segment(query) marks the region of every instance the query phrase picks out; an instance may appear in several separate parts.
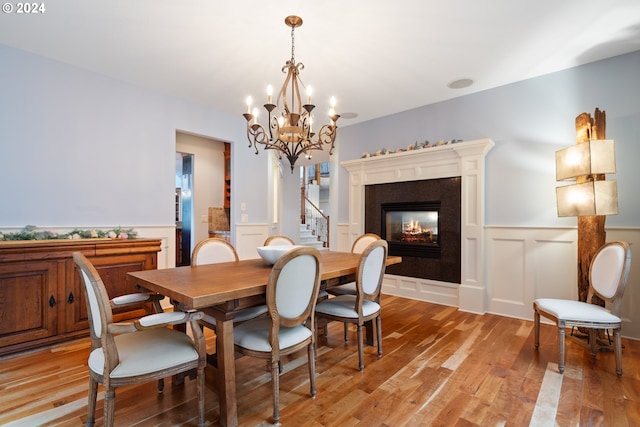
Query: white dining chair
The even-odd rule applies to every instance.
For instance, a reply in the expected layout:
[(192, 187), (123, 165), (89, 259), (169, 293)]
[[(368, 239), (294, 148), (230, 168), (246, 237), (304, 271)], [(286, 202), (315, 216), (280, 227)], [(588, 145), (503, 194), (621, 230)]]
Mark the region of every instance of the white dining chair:
[[(620, 317), (620, 306), (629, 273), (631, 256), (629, 245), (625, 242), (616, 241), (605, 244), (596, 253), (591, 263), (589, 274), (590, 284), (586, 302), (562, 299), (540, 298), (533, 301), (534, 314), (534, 326), (535, 348), (539, 349), (540, 321), (541, 316), (551, 319), (556, 323), (558, 330), (559, 352), (559, 360), (558, 369), (561, 374), (565, 369), (565, 327), (583, 327), (588, 329), (589, 345), (594, 358), (597, 350), (597, 330), (613, 330), (616, 365), (616, 372), (618, 376), (622, 376), (622, 350), (620, 330), (623, 323)], [(606, 307), (591, 303), (594, 294), (606, 302)]]
[(364, 368), (363, 340), (362, 329), (365, 322), (376, 320), (378, 355), (382, 356), (381, 308), (379, 301), (379, 297), (384, 275), (388, 246), (385, 240), (379, 239), (369, 244), (361, 255), (356, 274), (356, 295), (340, 295), (318, 303), (316, 309), (316, 316), (331, 321), (356, 324), (357, 329), (359, 368), (362, 372)]
[[(357, 254), (361, 254), (370, 243), (381, 239), (381, 237), (374, 233), (366, 233), (357, 237), (353, 243), (351, 249), (351, 253)], [(348, 283), (332, 287), (327, 289), (327, 293), (335, 296), (342, 295), (355, 295), (357, 294), (355, 282), (350, 282)], [(348, 323), (344, 323), (344, 341), (348, 343)]]
[(278, 245), (295, 245), (295, 243), (292, 239), (287, 236), (281, 235), (275, 235), (268, 237), (265, 241), (263, 246)]
[[(357, 254), (361, 254), (366, 248), (369, 244), (373, 242), (381, 239), (381, 237), (374, 233), (367, 233), (359, 236), (353, 243), (351, 249), (351, 253)], [(356, 295), (356, 286), (355, 282), (351, 282), (341, 285), (332, 287), (326, 291), (333, 295)]]
[(215, 237), (211, 237), (198, 242), (194, 248), (191, 261), (191, 265), (194, 266), (217, 263), (238, 261), (239, 259), (237, 252), (231, 243), (223, 239)]
[[(115, 388), (157, 380), (159, 392), (162, 392), (165, 377), (192, 371), (196, 372), (197, 417), (199, 426), (205, 426), (205, 383), (206, 349), (205, 340), (197, 322), (202, 316), (201, 312), (165, 312), (149, 315), (134, 321), (114, 323), (112, 311), (113, 302), (109, 300), (104, 284), (97, 271), (89, 260), (81, 252), (75, 252), (72, 257), (81, 277), (86, 298), (91, 340), (91, 350), (87, 362), (89, 370), (88, 414), (86, 422), (87, 427), (94, 426), (97, 400), (98, 384), (102, 384), (104, 389), (104, 425), (110, 427), (114, 426), (115, 410)], [(170, 326), (189, 323), (194, 331), (193, 338), (182, 332), (175, 330)], [(136, 304), (140, 302), (142, 296), (128, 298), (128, 302)], [(120, 298), (116, 305), (121, 307), (127, 304), (127, 298)]]
[[(191, 266), (195, 266), (227, 262), (237, 262), (239, 259), (237, 252), (231, 243), (223, 239), (217, 238), (208, 238), (197, 243), (193, 250)], [(234, 315), (234, 323), (239, 323), (267, 313), (267, 309), (266, 305), (259, 305), (236, 311)], [(215, 331), (216, 327), (216, 319), (212, 316), (205, 313), (201, 323)]]
[(279, 404), (279, 379), (282, 357), (307, 348), (310, 391), (312, 397), (316, 396), (315, 377), (315, 319), (314, 314), (320, 283), (320, 273), (321, 255), (317, 249), (310, 247), (297, 247), (281, 256), (273, 267), (267, 284), (266, 295), (268, 315), (247, 321), (234, 328), (234, 339), (236, 351), (248, 356), (266, 359), (270, 367), (273, 397), (273, 422), (278, 426), (280, 421)]

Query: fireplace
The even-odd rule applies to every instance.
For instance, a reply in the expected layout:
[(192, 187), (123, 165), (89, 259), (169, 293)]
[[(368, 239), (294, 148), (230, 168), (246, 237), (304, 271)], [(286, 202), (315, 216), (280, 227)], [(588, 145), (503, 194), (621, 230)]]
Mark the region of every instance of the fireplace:
[[(406, 201), (441, 200), (439, 216), (438, 237), (441, 253), (440, 259), (403, 256), (402, 263), (387, 267), (383, 289), (385, 293), (456, 306), (465, 311), (484, 314), (486, 307), (485, 258), (484, 254), (485, 224), (484, 220), (485, 200), (485, 157), (495, 144), (490, 138), (484, 138), (428, 148), (346, 161), (340, 163), (349, 173), (349, 210), (348, 241), (352, 242), (356, 237), (364, 232), (381, 232), (381, 207), (375, 203), (393, 203)], [(435, 180), (454, 178), (443, 186), (430, 186)], [(416, 182), (416, 186), (386, 187), (387, 183), (403, 185), (410, 182)], [(340, 246), (348, 249), (347, 243)]]
[(461, 181), (459, 177), (445, 178), (369, 185), (365, 186), (365, 232), (377, 233), (388, 242), (390, 255), (398, 255), (403, 257), (402, 263), (387, 267), (386, 273), (412, 277), (437, 280), (445, 282), (459, 283), (461, 274)]
[(389, 246), (389, 254), (393, 255), (422, 257), (427, 258), (440, 258), (439, 230), (440, 218), (440, 201), (416, 202), (381, 203), (381, 237), (387, 241)]

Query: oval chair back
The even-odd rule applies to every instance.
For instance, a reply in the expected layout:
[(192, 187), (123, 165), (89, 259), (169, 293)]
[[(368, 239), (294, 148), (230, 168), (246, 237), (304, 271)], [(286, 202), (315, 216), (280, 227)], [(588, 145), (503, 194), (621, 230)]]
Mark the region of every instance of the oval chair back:
[(198, 265), (238, 261), (239, 259), (238, 255), (234, 247), (230, 243), (223, 239), (217, 238), (209, 238), (199, 242), (194, 248), (193, 252), (191, 265)]
[(278, 245), (295, 245), (295, 242), (290, 238), (286, 236), (282, 235), (273, 235), (275, 236), (271, 236), (266, 239), (263, 246)]
[(384, 276), (388, 246), (386, 240), (378, 239), (370, 243), (364, 250), (361, 257), (356, 280), (356, 287), (359, 296), (372, 300), (378, 300)]
[(382, 239), (377, 234), (371, 233), (365, 233), (367, 234), (360, 235), (354, 242), (351, 249), (351, 253), (361, 253), (365, 250), (368, 245), (374, 241)]
[[(619, 315), (620, 307), (623, 293), (624, 293), (629, 274), (631, 253), (626, 242), (612, 242), (601, 247), (593, 258), (589, 274), (592, 291), (601, 298), (610, 302), (610, 309), (613, 314)], [(588, 295), (587, 301), (591, 301), (591, 295)]]
[(271, 318), (283, 326), (290, 327), (302, 324), (308, 319), (313, 320), (312, 312), (315, 307), (320, 284), (320, 255), (316, 248), (309, 247), (299, 247), (284, 254), (274, 265), (267, 287), (267, 306)]

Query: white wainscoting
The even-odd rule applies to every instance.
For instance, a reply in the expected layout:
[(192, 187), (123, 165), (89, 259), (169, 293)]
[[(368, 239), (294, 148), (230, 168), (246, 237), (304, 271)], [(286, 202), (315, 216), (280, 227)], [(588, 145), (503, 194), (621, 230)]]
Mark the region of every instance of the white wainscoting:
[(269, 235), (269, 224), (236, 224), (235, 229), (235, 247), (239, 257), (241, 260), (258, 258), (259, 256), (256, 250), (257, 247), (262, 246)]
[[(486, 303), (485, 312), (529, 320), (533, 319), (532, 303), (535, 298), (544, 297), (577, 299), (577, 228), (485, 227), (485, 263)], [(623, 240), (631, 244), (632, 252), (632, 262), (630, 276), (623, 299), (622, 310), (623, 325), (622, 336), (640, 340), (640, 248), (640, 228), (607, 228), (607, 241)], [(458, 285), (400, 276), (386, 275), (383, 287), (383, 293), (459, 307)]]
[(344, 252), (350, 252), (353, 242), (351, 239), (350, 230), (349, 224), (337, 224), (336, 229), (332, 236), (330, 244), (330, 250)]
[(386, 274), (384, 280), (382, 288), (382, 292), (386, 294), (398, 296), (445, 305), (459, 307), (459, 284), (443, 282), (427, 279)]
[(140, 226), (135, 228), (140, 238), (154, 238), (161, 239), (161, 250), (158, 254), (157, 258), (158, 269), (170, 268), (175, 266), (176, 236), (176, 230), (175, 226)]

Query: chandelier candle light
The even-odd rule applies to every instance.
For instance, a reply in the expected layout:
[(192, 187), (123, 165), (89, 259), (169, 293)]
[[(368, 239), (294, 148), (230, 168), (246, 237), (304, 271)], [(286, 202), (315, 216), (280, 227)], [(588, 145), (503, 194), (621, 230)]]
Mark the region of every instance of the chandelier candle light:
[[(264, 145), (264, 149), (272, 149), (277, 150), (280, 158), (284, 155), (289, 160), (292, 174), (296, 161), (301, 154), (310, 159), (312, 150), (322, 150), (325, 144), (330, 146), (329, 154), (332, 154), (337, 131), (337, 121), (340, 116), (335, 113), (335, 98), (331, 96), (331, 108), (329, 112), (330, 123), (322, 126), (317, 134), (313, 132), (313, 118), (311, 113), (315, 107), (311, 102), (312, 91), (310, 86), (306, 87), (306, 104), (302, 104), (299, 85), (305, 88), (299, 77), (299, 73), (305, 66), (301, 63), (295, 63), (295, 45), (294, 32), (295, 28), (301, 26), (303, 22), (299, 16), (288, 16), (285, 20), (286, 25), (291, 27), (291, 57), (282, 68), (282, 72), (287, 74), (277, 98), (276, 105), (272, 103), (273, 90), (271, 86), (267, 87), (268, 102), (264, 106), (268, 114), (268, 131), (257, 121), (258, 112), (257, 108), (252, 109), (252, 97), (247, 97), (247, 112), (243, 115), (247, 122), (247, 135), (249, 142), (249, 147), (253, 146), (258, 154), (258, 144)], [(286, 98), (290, 90), (290, 100)]]

